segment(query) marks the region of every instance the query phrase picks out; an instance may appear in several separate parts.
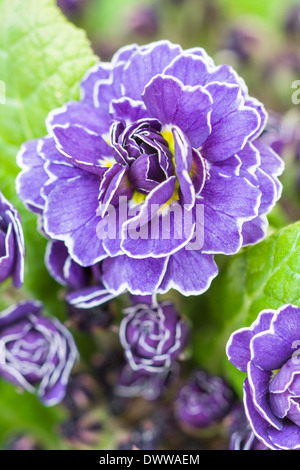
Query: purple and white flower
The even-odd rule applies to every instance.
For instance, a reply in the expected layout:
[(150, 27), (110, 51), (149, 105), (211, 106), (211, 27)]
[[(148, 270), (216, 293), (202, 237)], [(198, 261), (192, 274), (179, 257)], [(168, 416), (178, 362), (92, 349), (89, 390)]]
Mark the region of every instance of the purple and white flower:
[(50, 406), (58, 403), (64, 398), (69, 377), (72, 368), (77, 357), (77, 350), (72, 336), (69, 332), (57, 319), (46, 317), (41, 315), (42, 304), (32, 301), (24, 301), (5, 310), (0, 315), (0, 376), (8, 381), (13, 383), (32, 393), (36, 391), (39, 398), (45, 405)]
[(24, 258), (25, 252), (23, 232), (20, 217), (16, 209), (3, 195), (0, 190), (0, 284), (4, 282), (7, 278), (12, 277), (14, 285), (17, 289), (22, 286), (24, 277)]
[(171, 302), (163, 302), (156, 306), (145, 303), (138, 304), (132, 307), (127, 308), (124, 312), (126, 314), (120, 325), (119, 334), (121, 343), (124, 349), (125, 356), (132, 370), (148, 373), (163, 373), (170, 369), (172, 363), (176, 360), (187, 343), (189, 331), (187, 325), (177, 312)]
[[(234, 254), (244, 245), (256, 243), (265, 236), (268, 214), (280, 196), (281, 186), (277, 177), (282, 171), (282, 163), (275, 153), (258, 140), (267, 120), (263, 105), (249, 96), (245, 83), (228, 65), (216, 66), (202, 48), (185, 50), (165, 40), (145, 46), (130, 45), (118, 51), (110, 63), (98, 63), (87, 74), (81, 83), (81, 101), (68, 103), (60, 109), (52, 111), (47, 119), (48, 137), (25, 143), (17, 159), (22, 170), (17, 182), (18, 194), (28, 208), (41, 214), (45, 234), (50, 238), (64, 243), (72, 260), (81, 266), (88, 267), (101, 263), (101, 283), (108, 292), (117, 295), (127, 290), (134, 294), (164, 293), (173, 287), (185, 295), (200, 294), (206, 290), (217, 273), (214, 254)], [(104, 227), (111, 222), (109, 208), (114, 208), (115, 232)], [(195, 247), (198, 236), (204, 241)], [(171, 226), (166, 231), (164, 223)]]
[(212, 376), (201, 370), (197, 370), (185, 384), (181, 388), (176, 399), (175, 406), (175, 411), (178, 421), (184, 425), (193, 428), (200, 428), (209, 427), (225, 417), (233, 403), (234, 397), (233, 391), (223, 379), (216, 376)]
[(276, 450), (293, 450), (300, 449), (300, 366), (299, 356), (300, 336), (300, 308), (290, 304), (281, 307), (277, 311), (269, 309), (262, 311), (255, 322), (248, 328), (243, 328), (233, 333), (227, 345), (227, 354), (231, 363), (240, 370), (248, 374), (244, 387), (244, 405), (247, 416), (253, 431), (259, 440), (269, 448)]

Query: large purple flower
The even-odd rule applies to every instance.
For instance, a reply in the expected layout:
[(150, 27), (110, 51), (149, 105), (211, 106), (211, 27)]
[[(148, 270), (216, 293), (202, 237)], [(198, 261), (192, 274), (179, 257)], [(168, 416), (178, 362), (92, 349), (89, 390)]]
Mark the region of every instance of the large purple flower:
[(77, 350), (71, 334), (57, 319), (41, 316), (42, 304), (32, 301), (25, 301), (3, 311), (0, 316), (0, 376), (9, 381), (20, 386), (28, 391), (33, 392), (37, 389), (38, 396), (45, 405), (50, 406), (60, 402), (64, 397), (69, 376), (77, 356)]
[(198, 294), (206, 290), (218, 272), (213, 257), (215, 253), (234, 254), (244, 245), (256, 243), (264, 237), (267, 224), (266, 216), (280, 196), (281, 187), (277, 177), (282, 172), (282, 163), (275, 153), (257, 139), (265, 126), (266, 114), (262, 105), (249, 96), (243, 80), (228, 66), (216, 66), (202, 49), (184, 50), (166, 40), (144, 46), (130, 45), (117, 52), (110, 63), (99, 63), (88, 72), (81, 85), (81, 99), (52, 112), (47, 119), (48, 137), (25, 143), (17, 159), (22, 170), (17, 182), (18, 193), (28, 208), (41, 214), (44, 232), (50, 239), (63, 241), (71, 259), (82, 266), (89, 267), (101, 262), (101, 283), (111, 293), (118, 295), (126, 289), (135, 294), (163, 293), (174, 287), (185, 295)]
[(25, 253), (23, 232), (19, 215), (17, 211), (14, 207), (3, 195), (0, 190), (0, 284), (5, 281), (8, 277), (12, 276), (14, 285), (17, 289), (23, 284), (24, 272), (24, 251)]
[(276, 311), (272, 310), (265, 310), (260, 313), (257, 319), (250, 327), (239, 330), (232, 335), (227, 346), (228, 359), (239, 369), (249, 374), (244, 385), (244, 403), (247, 416), (253, 430), (258, 439), (271, 449), (292, 450), (300, 449), (300, 366), (299, 357), (300, 335), (300, 308), (292, 305), (285, 305)]
[(188, 328), (186, 324), (176, 311), (173, 305), (169, 302), (163, 302), (155, 306), (144, 303), (137, 304), (125, 310), (126, 314), (120, 325), (120, 339), (121, 343), (124, 348), (125, 356), (131, 368), (135, 371), (150, 373), (160, 373), (168, 371), (172, 364), (178, 357), (180, 353), (185, 346), (188, 338)]

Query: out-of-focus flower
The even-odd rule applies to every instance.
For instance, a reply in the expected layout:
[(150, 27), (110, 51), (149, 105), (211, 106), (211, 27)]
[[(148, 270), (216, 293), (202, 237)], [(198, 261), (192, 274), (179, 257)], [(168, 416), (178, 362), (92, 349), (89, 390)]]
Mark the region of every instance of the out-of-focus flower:
[(48, 137), (24, 144), (17, 158), (22, 170), (17, 182), (18, 194), (28, 207), (41, 214), (45, 234), (52, 239), (64, 242), (71, 259), (82, 266), (89, 267), (101, 262), (101, 284), (115, 296), (127, 290), (134, 294), (166, 293), (172, 287), (187, 295), (199, 294), (206, 290), (217, 273), (214, 257), (215, 253), (234, 254), (244, 245), (256, 243), (266, 235), (267, 216), (280, 196), (281, 186), (277, 178), (282, 171), (282, 163), (275, 153), (258, 140), (266, 121), (266, 114), (262, 104), (250, 97), (245, 82), (227, 65), (216, 66), (203, 49), (197, 48), (184, 51), (178, 46), (164, 40), (145, 46), (132, 45), (120, 49), (109, 63), (98, 63), (86, 75), (81, 86), (81, 101), (68, 103), (63, 108), (53, 111), (47, 119)]
[(154, 6), (149, 6), (144, 5), (140, 6), (136, 6), (130, 13), (128, 18), (128, 22), (129, 30), (133, 33), (143, 36), (149, 36), (153, 35), (157, 32), (159, 23), (159, 18), (157, 10)]
[(64, 422), (60, 425), (59, 431), (63, 438), (67, 441), (72, 445), (79, 448), (96, 447), (99, 443), (101, 436), (101, 432), (103, 427), (100, 421), (95, 417), (93, 413), (84, 413), (72, 417)]
[(8, 441), (4, 448), (6, 450), (41, 450), (41, 449), (38, 443), (32, 437), (27, 435), (22, 434), (17, 436), (16, 436)]
[(162, 423), (157, 423), (153, 421), (148, 420), (144, 422), (131, 432), (127, 439), (125, 439), (121, 442), (119, 446), (119, 450), (157, 450), (160, 442), (162, 431)]
[(179, 374), (178, 365), (175, 363), (172, 368), (164, 372), (155, 374), (132, 370), (128, 365), (123, 368), (119, 377), (117, 385), (115, 389), (115, 393), (120, 396), (129, 398), (136, 397), (142, 397), (147, 400), (151, 401), (159, 398), (163, 392), (173, 380), (177, 378)]
[(244, 372), (249, 373), (244, 385), (244, 403), (247, 417), (254, 432), (258, 439), (271, 449), (278, 450), (293, 450), (300, 449), (300, 415), (299, 402), (300, 390), (299, 381), (300, 371), (299, 356), (300, 334), (300, 308), (289, 304), (282, 307), (277, 310), (265, 310), (260, 313), (257, 319), (250, 327), (239, 330), (232, 335), (227, 345), (227, 354), (231, 363)]
[(66, 407), (73, 412), (76, 412), (88, 408), (95, 398), (97, 391), (97, 385), (95, 381), (91, 375), (86, 372), (82, 372), (74, 374), (70, 376), (66, 390), (66, 393), (63, 402)]
[(250, 59), (255, 49), (258, 45), (259, 39), (255, 31), (249, 28), (245, 27), (235, 27), (230, 30), (227, 34), (224, 44), (225, 48), (235, 53), (237, 57), (240, 61), (244, 62)]
[(284, 26), (286, 32), (290, 35), (299, 35), (300, 33), (300, 5), (298, 4), (294, 4), (289, 10), (285, 19)]
[(58, 403), (64, 398), (69, 377), (72, 368), (77, 357), (77, 350), (72, 336), (69, 332), (57, 319), (41, 316), (42, 304), (32, 301), (24, 301), (3, 311), (0, 316), (0, 376), (32, 393), (36, 391), (40, 399), (45, 405), (50, 406)]
[(173, 362), (177, 359), (187, 342), (189, 331), (186, 323), (179, 315), (172, 304), (168, 302), (163, 302), (155, 306), (147, 304), (138, 304), (132, 307), (127, 308), (124, 312), (126, 314), (121, 323), (119, 331), (120, 341), (124, 349), (125, 356), (128, 363), (132, 370), (148, 373), (162, 373), (170, 369)]
[(24, 272), (24, 251), (25, 253), (23, 232), (19, 215), (17, 211), (14, 207), (3, 195), (0, 190), (0, 284), (6, 280), (7, 278), (11, 276), (15, 287), (18, 288), (23, 284)]
[(78, 16), (82, 11), (84, 7), (85, 7), (89, 0), (57, 0), (57, 4), (58, 6), (63, 12), (66, 16), (72, 19), (74, 16)]
[(175, 413), (179, 422), (186, 426), (193, 428), (202, 428), (210, 426), (214, 424), (225, 417), (233, 403), (234, 398), (234, 394), (232, 390), (222, 378), (216, 376), (212, 376), (201, 370), (197, 370), (191, 377), (181, 388), (176, 399), (175, 406)]

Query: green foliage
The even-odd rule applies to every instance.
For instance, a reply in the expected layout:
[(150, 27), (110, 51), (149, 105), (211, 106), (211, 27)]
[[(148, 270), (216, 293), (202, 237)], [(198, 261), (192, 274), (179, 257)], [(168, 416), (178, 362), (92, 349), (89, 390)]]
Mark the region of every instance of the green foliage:
[(0, 38), (0, 78), (6, 85), (6, 105), (0, 105), (0, 153), (1, 157), (0, 176), (0, 189), (18, 208), (22, 217), (27, 251), (25, 285), (30, 295), (34, 295), (47, 303), (50, 308), (57, 309), (59, 305), (53, 300), (57, 295), (57, 287), (48, 274), (43, 263), (46, 242), (36, 230), (36, 217), (26, 210), (15, 194), (15, 178), (19, 171), (15, 158), (20, 146), (24, 141), (40, 137), (46, 134), (45, 119), (49, 111), (60, 106), (65, 102), (79, 97), (79, 83), (86, 70), (97, 61), (83, 32), (70, 24), (55, 5), (55, 0), (0, 0), (0, 15), (1, 19)]
[(205, 316), (206, 324), (194, 338), (195, 353), (200, 363), (217, 373), (227, 371), (227, 375), (234, 384), (240, 384), (242, 375), (228, 364), (225, 354), (225, 347), (231, 333), (239, 328), (248, 326), (254, 321), (261, 310), (268, 308), (276, 309), (285, 304), (291, 303), (300, 307), (300, 222), (281, 229), (259, 244), (245, 249), (230, 260), (212, 286), (207, 296)]
[(47, 408), (34, 396), (26, 392), (18, 392), (14, 386), (2, 381), (0, 383), (0, 403), (1, 409), (0, 432), (0, 441), (2, 442), (7, 440), (15, 435), (23, 432), (35, 437), (38, 443), (44, 448), (52, 450), (55, 449), (61, 449), (62, 445), (56, 429), (60, 420), (61, 421), (64, 415), (61, 409), (57, 407)]
[[(6, 85), (6, 104), (0, 106), (0, 189), (17, 207), (21, 213), (26, 243), (26, 258), (25, 289), (18, 291), (8, 288), (8, 282), (1, 289), (1, 308), (23, 296), (32, 296), (44, 301), (50, 313), (60, 316), (63, 305), (59, 300), (57, 284), (50, 278), (43, 261), (46, 241), (36, 230), (36, 217), (25, 209), (15, 194), (15, 178), (19, 171), (16, 162), (16, 155), (20, 146), (24, 141), (46, 135), (45, 120), (50, 109), (61, 106), (64, 102), (79, 98), (79, 83), (86, 70), (97, 61), (83, 32), (70, 24), (55, 5), (55, 0), (0, 0), (0, 78)], [(61, 410), (57, 408), (47, 409), (33, 396), (27, 393), (18, 393), (11, 385), (0, 382), (0, 405), (1, 411), (0, 442), (14, 433), (27, 432), (34, 436), (44, 447), (56, 449), (61, 447), (57, 433), (57, 423), (61, 415)]]

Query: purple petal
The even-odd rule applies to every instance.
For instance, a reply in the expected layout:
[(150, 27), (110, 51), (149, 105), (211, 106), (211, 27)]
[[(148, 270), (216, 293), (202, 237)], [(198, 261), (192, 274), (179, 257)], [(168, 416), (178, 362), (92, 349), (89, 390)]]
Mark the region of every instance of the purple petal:
[(191, 145), (196, 148), (200, 147), (208, 137), (211, 131), (210, 120), (210, 115), (212, 108), (212, 99), (207, 91), (202, 87), (185, 87), (176, 79), (169, 77), (165, 77), (158, 75), (152, 79), (142, 95), (148, 111), (152, 117), (158, 118), (163, 125), (174, 125), (179, 127), (184, 133), (190, 141)]
[(109, 258), (103, 261), (103, 282), (107, 289), (112, 292), (119, 295), (125, 290), (129, 290), (130, 293), (144, 295), (153, 294), (157, 289), (165, 272), (166, 258), (153, 259), (155, 258), (135, 259), (124, 255), (113, 258)]
[(212, 132), (202, 146), (201, 151), (202, 155), (208, 160), (213, 162), (215, 161), (224, 160), (239, 152), (245, 145), (250, 138), (256, 131), (260, 122), (259, 114), (251, 108), (243, 107), (225, 116), (212, 126)]
[(105, 161), (105, 157), (111, 157), (111, 149), (99, 134), (93, 132), (86, 128), (76, 125), (67, 125), (66, 127), (58, 126), (54, 126), (52, 130), (58, 150), (62, 154), (73, 164), (78, 167), (101, 176), (104, 172), (106, 168)]
[(78, 290), (67, 295), (66, 299), (69, 304), (76, 306), (76, 308), (89, 309), (103, 304), (109, 301), (115, 297), (115, 295), (109, 292), (104, 286), (99, 284), (99, 285), (94, 286), (83, 289)]
[(180, 54), (181, 50), (180, 46), (174, 45), (168, 41), (161, 41), (139, 48), (131, 57), (125, 68), (123, 78), (125, 89), (125, 94), (131, 98), (138, 100), (142, 98), (141, 97), (145, 87), (154, 76), (163, 72), (164, 68), (168, 65), (173, 58)]
[[(64, 241), (73, 260), (83, 266), (90, 266), (105, 258), (107, 255), (103, 247), (102, 241), (97, 234), (97, 226), (101, 219), (97, 214), (98, 206), (99, 180), (97, 176), (91, 173), (82, 173), (78, 169), (78, 176), (74, 178), (55, 181), (47, 197), (47, 206), (45, 210), (45, 232), (52, 238)], [(93, 250), (87, 250), (86, 246), (93, 246)]]
[(212, 281), (218, 273), (218, 269), (215, 263), (212, 255), (202, 254), (200, 251), (183, 249), (178, 252), (170, 256), (168, 263), (166, 272), (158, 290), (159, 293), (163, 293), (167, 292), (172, 288), (176, 289), (184, 295), (199, 295), (208, 289)]

